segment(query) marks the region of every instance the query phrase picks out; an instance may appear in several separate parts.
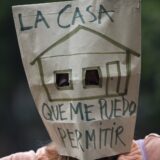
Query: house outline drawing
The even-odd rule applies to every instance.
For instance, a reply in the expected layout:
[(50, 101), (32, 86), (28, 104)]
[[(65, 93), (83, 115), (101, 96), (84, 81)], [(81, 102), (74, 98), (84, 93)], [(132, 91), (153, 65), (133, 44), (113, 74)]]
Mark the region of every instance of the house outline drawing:
[[(97, 99), (111, 97), (123, 96), (127, 94), (128, 90), (128, 87), (131, 74), (131, 55), (133, 55), (137, 57), (140, 57), (140, 54), (133, 50), (123, 45), (107, 36), (106, 35), (87, 27), (80, 25), (79, 25), (71, 31), (70, 32), (63, 36), (58, 40), (47, 48), (42, 52), (34, 59), (32, 60), (31, 65), (35, 65), (37, 63), (39, 71), (41, 82), (47, 97), (50, 102), (63, 101), (73, 101), (84, 100)], [(125, 58), (126, 60), (125, 64), (126, 66), (126, 77), (125, 81), (124, 90), (123, 92), (119, 92), (119, 89), (121, 81), (121, 73), (120, 62), (116, 60), (115, 62), (114, 60), (106, 63), (106, 71), (108, 76), (105, 79), (106, 86), (105, 89), (105, 94), (101, 95), (90, 96), (82, 97), (81, 96), (73, 98), (67, 97), (66, 99), (65, 97), (61, 98), (53, 98), (45, 82), (45, 74), (43, 69), (42, 60), (42, 56), (44, 55), (53, 48), (61, 44), (69, 39), (80, 31), (83, 31), (81, 30), (88, 32), (97, 36), (106, 41), (107, 41), (118, 48), (119, 48), (124, 51), (122, 52), (124, 53), (120, 53), (126, 56)], [(117, 70), (118, 76), (116, 77), (117, 79), (116, 89), (117, 93), (115, 94), (110, 94), (107, 87), (109, 86), (110, 78), (110, 73), (109, 66), (112, 65), (112, 64), (117, 66)], [(102, 53), (97, 53), (91, 52), (93, 53), (75, 53), (67, 55), (58, 55), (61, 56), (73, 56), (87, 54), (96, 54), (100, 55), (117, 54), (119, 53), (110, 52)], [(84, 82), (84, 79), (81, 79), (82, 83)], [(53, 58), (57, 56), (55, 56), (50, 57)], [(102, 75), (101, 79), (103, 77)]]

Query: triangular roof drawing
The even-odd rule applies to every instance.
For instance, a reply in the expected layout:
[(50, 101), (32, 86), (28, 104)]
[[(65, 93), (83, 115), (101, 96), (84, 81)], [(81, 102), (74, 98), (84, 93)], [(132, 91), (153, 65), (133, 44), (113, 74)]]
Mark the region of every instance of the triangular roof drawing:
[(139, 57), (140, 55), (140, 54), (133, 50), (114, 40), (102, 33), (96, 31), (90, 28), (80, 25), (78, 26), (70, 32), (68, 33), (64, 36), (58, 40), (50, 46), (47, 48), (36, 57), (31, 63), (31, 65), (34, 65), (36, 61), (48, 51), (52, 48), (55, 47), (60, 44), (64, 42), (73, 36), (73, 35), (81, 30), (84, 30), (92, 33), (96, 35), (101, 37), (102, 38), (108, 41), (121, 49), (125, 50), (128, 52), (126, 53), (131, 53), (131, 54), (136, 56)]

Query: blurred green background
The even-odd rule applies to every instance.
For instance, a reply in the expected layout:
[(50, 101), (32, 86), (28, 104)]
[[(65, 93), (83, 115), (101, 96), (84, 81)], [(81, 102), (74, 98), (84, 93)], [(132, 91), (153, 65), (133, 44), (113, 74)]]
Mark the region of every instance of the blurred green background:
[[(20, 56), (12, 15), (11, 10), (12, 5), (32, 3), (40, 3), (45, 1), (39, 0), (12, 0), (8, 1), (2, 0), (0, 2), (0, 157), (5, 156), (12, 153), (20, 151), (26, 151), (32, 149), (36, 150), (37, 148), (46, 144), (50, 141), (49, 137), (36, 110), (35, 106), (28, 87)], [(160, 0), (143, 0), (142, 3), (142, 70), (141, 79), (140, 94), (138, 114), (135, 135), (136, 139), (142, 138), (149, 133), (153, 132), (160, 133), (160, 63)], [(49, 0), (46, 2), (53, 2), (53, 0)]]

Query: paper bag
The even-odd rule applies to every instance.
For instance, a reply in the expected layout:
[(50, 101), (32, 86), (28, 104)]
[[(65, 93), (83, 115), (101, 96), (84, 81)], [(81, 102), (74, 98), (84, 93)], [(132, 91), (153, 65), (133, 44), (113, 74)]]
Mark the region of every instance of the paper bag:
[(141, 55), (140, 4), (140, 0), (76, 0), (74, 1), (67, 1), (50, 3), (15, 6), (13, 8), (13, 13), (19, 45), (22, 59), (29, 86), (35, 102), (38, 111), (45, 125), (52, 140), (55, 144), (60, 155), (69, 156), (84, 160), (91, 160), (104, 157), (108, 157), (130, 151), (130, 148), (134, 133), (138, 103), (138, 98), (140, 75)]

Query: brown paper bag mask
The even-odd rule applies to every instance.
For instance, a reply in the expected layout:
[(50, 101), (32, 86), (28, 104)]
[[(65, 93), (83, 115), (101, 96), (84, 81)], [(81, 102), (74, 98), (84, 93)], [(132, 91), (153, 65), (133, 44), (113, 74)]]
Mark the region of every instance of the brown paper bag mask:
[(134, 133), (138, 102), (138, 96), (140, 76), (141, 52), (140, 39), (141, 41), (140, 24), (140, 4), (139, 0), (116, 0), (112, 1), (108, 0), (85, 0), (77, 1), (70, 1), (29, 5), (13, 6), (13, 13), (21, 55), (29, 86), (39, 113), (48, 131), (51, 138), (56, 145), (58, 152), (62, 155), (74, 157), (83, 160), (89, 160), (116, 155), (122, 153), (129, 152)]

